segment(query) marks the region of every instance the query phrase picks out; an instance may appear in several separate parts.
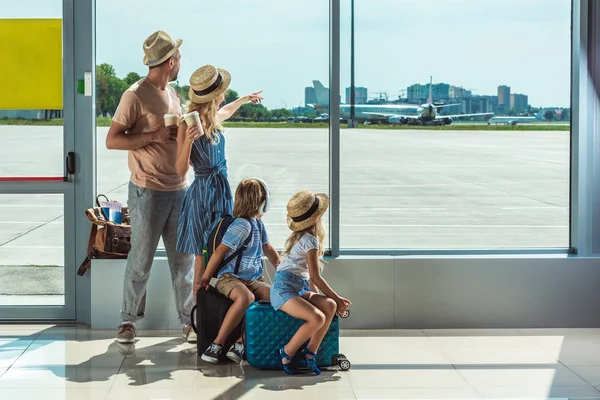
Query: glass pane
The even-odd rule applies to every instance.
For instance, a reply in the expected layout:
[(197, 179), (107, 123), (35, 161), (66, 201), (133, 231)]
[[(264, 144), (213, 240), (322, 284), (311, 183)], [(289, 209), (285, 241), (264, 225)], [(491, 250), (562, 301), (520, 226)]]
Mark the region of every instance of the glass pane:
[[(264, 107), (245, 104), (225, 126), (229, 180), (234, 192), (240, 179), (256, 176), (263, 179), (271, 186), (272, 208), (264, 219), (273, 244), (282, 248), (289, 233), (286, 223), (286, 203), (295, 192), (305, 188), (317, 192), (329, 192), (328, 122), (325, 110), (311, 107), (316, 101), (312, 81), (318, 80), (328, 87), (329, 65), (329, 7), (328, 2), (313, 0), (306, 2), (290, 4), (274, 0), (260, 0), (249, 3), (229, 1), (215, 3), (178, 0), (171, 4), (171, 9), (186, 9), (187, 18), (201, 20), (204, 32), (215, 32), (215, 40), (198, 40), (197, 27), (164, 18), (164, 10), (149, 8), (144, 0), (118, 3), (124, 12), (115, 14), (113, 2), (97, 2), (97, 56), (98, 64), (97, 85), (106, 85), (110, 90), (97, 91), (97, 103), (107, 105), (98, 111), (98, 192), (126, 202), (129, 176), (126, 151), (106, 150), (105, 140), (112, 115), (123, 91), (149, 70), (142, 64), (141, 43), (156, 29), (163, 29), (175, 39), (182, 38), (180, 79), (172, 84), (181, 88), (183, 103), (187, 102), (189, 78), (194, 70), (209, 62), (230, 71), (232, 75), (231, 89), (241, 96), (263, 89)], [(122, 24), (127, 27), (127, 35), (115, 33), (114, 24)], [(133, 22), (127, 15), (140, 13), (144, 14)], [(206, 19), (204, 6), (210, 6), (211, 18)], [(236, 29), (223, 28), (224, 19), (227, 25)], [(252, 32), (246, 35), (239, 32)]]
[[(356, 107), (359, 130), (343, 130), (341, 148), (341, 247), (347, 248), (442, 249), (567, 248), (569, 241), (570, 117), (570, 0), (560, 0), (544, 3), (515, 0), (462, 0), (430, 3), (417, 0), (355, 0), (355, 65)], [(350, 87), (350, 2), (343, 2), (342, 88)]]
[(64, 200), (62, 194), (0, 194), (0, 305), (64, 305)]
[(2, 19), (0, 19), (0, 32), (3, 37), (3, 49), (7, 58), (0, 68), (0, 85), (3, 89), (0, 93), (0, 157), (3, 161), (0, 165), (0, 177), (9, 177), (62, 176), (64, 172), (63, 144), (62, 95), (63, 88), (62, 71), (63, 64), (62, 41), (62, 0), (25, 0), (17, 2), (6, 2), (2, 7)]

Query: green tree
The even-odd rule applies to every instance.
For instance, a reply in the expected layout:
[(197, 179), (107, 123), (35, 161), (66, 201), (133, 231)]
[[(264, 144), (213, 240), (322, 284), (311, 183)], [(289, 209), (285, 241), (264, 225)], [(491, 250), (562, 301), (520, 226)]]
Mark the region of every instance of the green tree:
[(246, 103), (241, 106), (233, 117), (243, 119), (245, 120), (260, 121), (268, 120), (270, 117), (270, 113), (268, 109), (262, 104), (258, 104)]
[(271, 114), (271, 118), (275, 117), (279, 119), (286, 119), (292, 116), (292, 112), (289, 110), (284, 108), (280, 108), (280, 109), (271, 110), (270, 112)]
[(176, 83), (172, 83), (171, 85), (175, 88), (181, 100), (185, 102), (189, 101), (189, 94), (190, 86), (188, 85), (180, 86)]
[(225, 98), (226, 104), (228, 104), (238, 99), (239, 99), (239, 95), (236, 91), (228, 88), (225, 94)]
[(119, 103), (121, 96), (128, 86), (125, 81), (116, 77), (116, 73), (114, 68), (112, 65), (104, 63), (97, 66), (96, 71), (96, 83), (97, 97), (96, 101), (97, 105), (97, 115), (104, 116), (113, 115)]
[(550, 121), (554, 120), (555, 114), (553, 110), (546, 110), (544, 114), (544, 119), (548, 121)]
[(125, 83), (129, 85), (132, 85), (142, 79), (142, 78), (138, 73), (134, 72), (130, 72), (124, 79)]

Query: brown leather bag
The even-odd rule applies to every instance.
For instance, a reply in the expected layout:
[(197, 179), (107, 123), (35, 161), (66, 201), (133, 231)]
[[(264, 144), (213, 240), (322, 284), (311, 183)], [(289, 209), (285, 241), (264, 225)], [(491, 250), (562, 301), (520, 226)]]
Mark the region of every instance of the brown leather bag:
[(82, 277), (91, 266), (91, 259), (125, 259), (130, 251), (131, 245), (131, 226), (127, 222), (125, 217), (128, 213), (128, 207), (123, 207), (122, 212), (126, 223), (118, 224), (110, 221), (104, 216), (97, 197), (97, 207), (91, 208), (86, 210), (85, 214), (92, 224), (88, 242), (87, 256), (76, 273)]

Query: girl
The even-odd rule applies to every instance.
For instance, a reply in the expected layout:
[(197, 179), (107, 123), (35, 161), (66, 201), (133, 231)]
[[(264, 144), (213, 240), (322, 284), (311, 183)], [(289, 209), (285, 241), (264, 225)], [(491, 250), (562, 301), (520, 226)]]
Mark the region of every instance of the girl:
[[(286, 242), (281, 263), (278, 268), (270, 295), (272, 305), (276, 310), (280, 309), (292, 316), (306, 321), (298, 330), (288, 343), (281, 347), (279, 351), (284, 371), (289, 374), (298, 374), (297, 370), (290, 364), (293, 357), (308, 339), (310, 343), (302, 348), (305, 357), (306, 365), (318, 376), (321, 372), (317, 364), (317, 351), (337, 310), (341, 312), (348, 308), (350, 301), (338, 295), (321, 276), (321, 266), (319, 258), (324, 254), (323, 244), (325, 235), (322, 218), (328, 208), (329, 200), (326, 194), (314, 194), (307, 189), (295, 194), (288, 203), (287, 208), (288, 215), (287, 220), (288, 226), (293, 232)], [(319, 294), (318, 290), (322, 291), (325, 295)]]
[(231, 190), (227, 177), (227, 162), (225, 156), (225, 140), (221, 123), (231, 117), (242, 104), (250, 101), (257, 105), (263, 98), (259, 96), (261, 91), (243, 97), (219, 109), (224, 100), (225, 93), (231, 81), (231, 76), (226, 70), (217, 68), (211, 65), (205, 65), (194, 72), (190, 79), (190, 83), (188, 112), (198, 111), (203, 129), (195, 125), (191, 126), (181, 123), (178, 129), (176, 170), (179, 175), (185, 175), (191, 164), (195, 174), (195, 178), (184, 198), (179, 221), (176, 249), (180, 253), (195, 254), (194, 294), (198, 291), (205, 266), (203, 252), (205, 241), (214, 222), (224, 214), (232, 214), (233, 202)]

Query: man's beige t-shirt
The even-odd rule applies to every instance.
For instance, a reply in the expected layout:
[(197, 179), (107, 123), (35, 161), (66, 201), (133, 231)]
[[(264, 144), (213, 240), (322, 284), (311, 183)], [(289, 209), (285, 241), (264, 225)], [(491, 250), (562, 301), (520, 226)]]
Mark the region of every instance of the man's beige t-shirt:
[[(169, 85), (162, 91), (145, 78), (131, 86), (123, 95), (114, 116), (113, 121), (128, 128), (127, 134), (146, 134), (157, 130), (164, 125), (164, 114), (181, 114), (180, 100), (174, 88)], [(131, 180), (136, 186), (161, 191), (176, 191), (187, 187), (187, 177), (177, 175), (175, 166), (177, 151), (176, 140), (168, 143), (153, 143), (141, 148), (128, 151), (128, 162), (131, 173)]]

